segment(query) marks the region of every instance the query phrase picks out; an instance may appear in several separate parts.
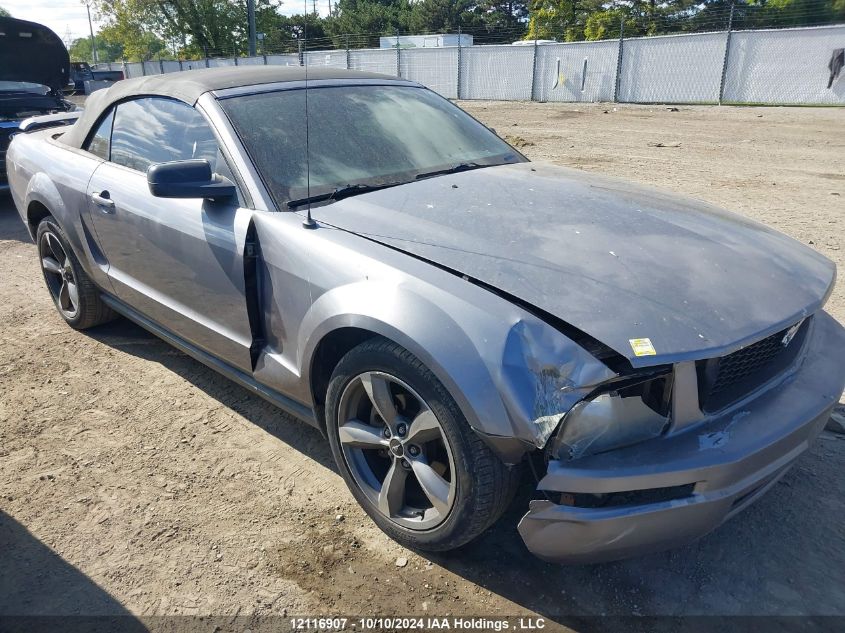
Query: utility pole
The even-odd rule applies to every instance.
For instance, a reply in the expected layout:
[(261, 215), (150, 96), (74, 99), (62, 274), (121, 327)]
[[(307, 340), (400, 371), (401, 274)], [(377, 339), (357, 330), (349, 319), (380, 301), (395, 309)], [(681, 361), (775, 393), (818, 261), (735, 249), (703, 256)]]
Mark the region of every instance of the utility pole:
[(254, 57), (256, 54), (256, 32), (255, 9), (255, 0), (247, 0), (248, 22), (248, 53), (250, 57)]
[(317, 0), (312, 0), (312, 4), (313, 14), (316, 16), (318, 14), (317, 9)]
[(86, 3), (87, 14), (88, 18), (90, 38), (91, 42), (92, 50), (93, 61), (95, 64), (98, 63), (98, 55), (91, 16), (90, 9), (90, 5)]

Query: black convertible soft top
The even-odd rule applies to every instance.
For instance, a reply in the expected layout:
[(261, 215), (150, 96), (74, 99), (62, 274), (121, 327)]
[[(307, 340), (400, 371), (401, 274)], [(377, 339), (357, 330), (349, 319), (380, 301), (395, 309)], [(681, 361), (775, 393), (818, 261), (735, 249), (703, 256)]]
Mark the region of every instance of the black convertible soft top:
[[(107, 89), (95, 92), (87, 99), (84, 111), (78, 120), (61, 138), (62, 143), (75, 147), (82, 147), (89, 132), (99, 119), (101, 114), (116, 102), (138, 96), (161, 96), (173, 98), (193, 106), (201, 95), (207, 92), (231, 88), (271, 83), (304, 81), (306, 77), (305, 68), (300, 66), (234, 66), (193, 70), (135, 78), (117, 82)], [(357, 79), (372, 79), (397, 80), (397, 78), (379, 74), (324, 67), (318, 68), (308, 67), (308, 80)]]

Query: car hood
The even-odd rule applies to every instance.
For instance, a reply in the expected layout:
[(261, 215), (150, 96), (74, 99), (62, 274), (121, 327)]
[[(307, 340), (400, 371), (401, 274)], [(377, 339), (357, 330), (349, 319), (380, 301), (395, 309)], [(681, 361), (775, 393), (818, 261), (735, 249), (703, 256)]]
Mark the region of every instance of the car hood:
[[(574, 326), (626, 357), (634, 367), (720, 356), (798, 321), (821, 307), (831, 291), (835, 276), (835, 264), (806, 246), (771, 229), (699, 201), (695, 201), (610, 178), (550, 165), (519, 163), (438, 177), (350, 198), (312, 210), (316, 219), (441, 265), (499, 289)], [(649, 338), (655, 354), (646, 356), (635, 354), (633, 340)]]
[(45, 85), (57, 92), (68, 84), (70, 68), (69, 54), (60, 38), (47, 27), (36, 23), (12, 18), (1, 17), (0, 25), (0, 81), (23, 82)]

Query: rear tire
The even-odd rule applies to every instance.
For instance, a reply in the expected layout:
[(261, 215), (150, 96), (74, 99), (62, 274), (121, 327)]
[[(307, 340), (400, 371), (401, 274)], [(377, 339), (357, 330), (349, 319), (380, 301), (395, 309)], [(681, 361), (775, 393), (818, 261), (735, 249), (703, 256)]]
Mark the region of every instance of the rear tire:
[(456, 403), (433, 373), (407, 350), (383, 338), (375, 338), (361, 344), (346, 354), (334, 370), (326, 397), (327, 430), (332, 451), (341, 474), (358, 502), (381, 529), (400, 544), (413, 549), (443, 551), (460, 547), (478, 536), (498, 519), (513, 497), (519, 481), (519, 470), (505, 465), (470, 427)]
[(36, 234), (36, 240), (42, 272), (44, 279), (58, 312), (68, 325), (79, 331), (113, 320), (117, 315), (102, 300), (99, 290), (87, 275), (70, 247), (66, 236), (54, 218), (48, 215), (39, 223)]

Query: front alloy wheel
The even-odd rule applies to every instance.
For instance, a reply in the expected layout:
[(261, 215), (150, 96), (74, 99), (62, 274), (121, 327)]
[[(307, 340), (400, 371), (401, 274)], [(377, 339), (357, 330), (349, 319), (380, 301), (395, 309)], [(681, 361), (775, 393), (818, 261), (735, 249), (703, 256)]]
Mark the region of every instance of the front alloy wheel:
[(337, 430), (346, 462), (356, 483), (383, 515), (398, 524), (411, 529), (421, 530), (433, 528), (445, 520), (454, 504), (456, 489), (454, 460), (449, 443), (436, 416), (422, 398), (402, 380), (383, 372), (371, 371), (356, 375), (341, 395), (340, 408), (343, 421)]
[(472, 540), (498, 519), (512, 498), (519, 480), (519, 470), (505, 465), (470, 427), (460, 409), (440, 381), (420, 360), (399, 345), (380, 337), (372, 337), (345, 354), (334, 370), (326, 393), (325, 410), (329, 442), (339, 470), (354, 497), (382, 530), (404, 546), (420, 550), (443, 551), (456, 548)]

